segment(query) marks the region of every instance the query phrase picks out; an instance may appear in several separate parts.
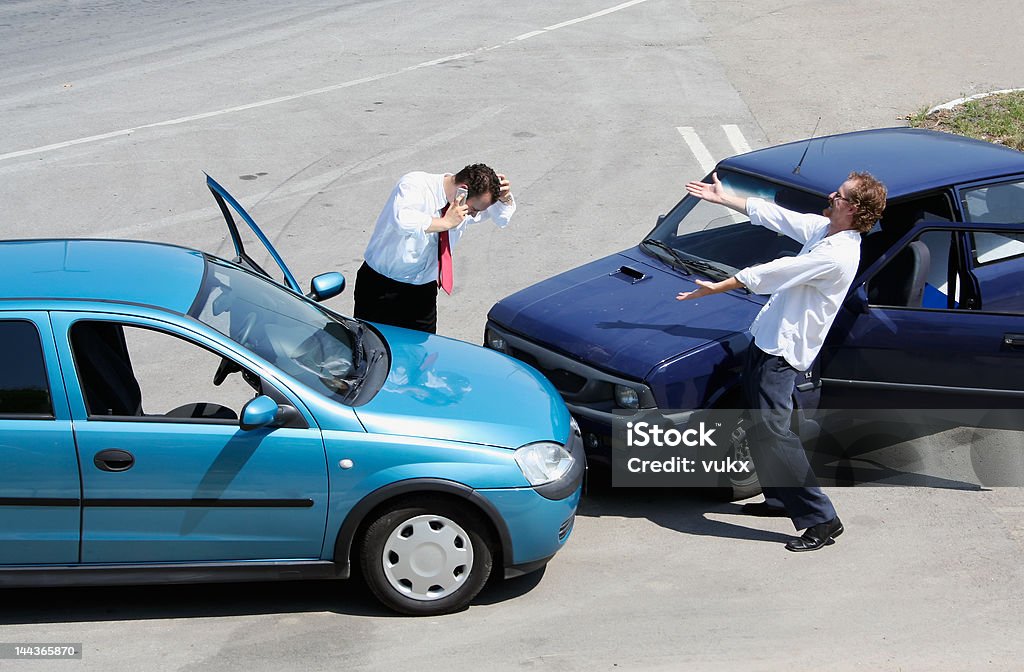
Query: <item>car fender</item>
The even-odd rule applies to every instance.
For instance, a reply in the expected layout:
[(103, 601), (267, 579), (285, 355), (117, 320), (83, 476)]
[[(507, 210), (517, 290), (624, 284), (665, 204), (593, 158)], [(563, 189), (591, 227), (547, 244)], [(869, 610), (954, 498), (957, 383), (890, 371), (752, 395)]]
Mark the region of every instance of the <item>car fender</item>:
[(350, 510), (340, 528), (336, 537), (333, 557), (340, 578), (348, 578), (351, 573), (351, 553), (356, 540), (356, 536), (369, 515), (383, 503), (412, 494), (421, 495), (438, 494), (453, 496), (468, 501), (483, 513), (497, 534), (497, 540), (500, 545), (503, 562), (507, 566), (512, 564), (512, 546), (510, 533), (502, 517), (492, 503), (467, 485), (450, 480), (434, 478), (413, 478), (388, 484), (369, 493)]

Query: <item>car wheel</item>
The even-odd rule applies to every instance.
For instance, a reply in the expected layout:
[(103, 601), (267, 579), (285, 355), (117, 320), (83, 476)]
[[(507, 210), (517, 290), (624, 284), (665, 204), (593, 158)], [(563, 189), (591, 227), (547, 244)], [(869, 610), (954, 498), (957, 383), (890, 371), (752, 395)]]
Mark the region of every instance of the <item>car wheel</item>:
[(751, 458), (751, 440), (747, 430), (751, 422), (745, 413), (738, 417), (729, 435), (729, 457), (737, 461), (750, 462), (752, 472), (733, 475), (726, 475), (727, 483), (722, 485), (731, 490), (730, 497), (732, 501), (753, 497), (761, 492), (761, 482), (758, 478), (758, 473), (754, 468), (754, 462)]
[(745, 412), (736, 417), (732, 424), (732, 429), (730, 433), (728, 450), (725, 457), (738, 461), (749, 461), (751, 472), (740, 474), (723, 474), (719, 483), (720, 497), (727, 501), (736, 501), (755, 496), (761, 492), (761, 486), (750, 455), (750, 441), (747, 430), (750, 422)]
[(416, 615), (437, 615), (464, 609), (484, 586), (492, 570), (492, 556), (487, 528), (480, 516), (442, 499), (431, 499), (414, 504), (406, 502), (382, 512), (366, 529), (360, 553), (360, 564), (366, 583), (377, 598), (388, 607), (401, 613)]

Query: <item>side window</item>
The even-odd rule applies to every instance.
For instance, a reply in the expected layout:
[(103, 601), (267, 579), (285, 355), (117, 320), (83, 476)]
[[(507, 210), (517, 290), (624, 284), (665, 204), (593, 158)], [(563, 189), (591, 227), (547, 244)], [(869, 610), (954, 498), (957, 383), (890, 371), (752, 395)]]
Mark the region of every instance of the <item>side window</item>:
[(1009, 260), (1024, 255), (1024, 233), (1016, 232), (990, 232), (980, 231), (971, 234), (972, 261), (975, 266), (981, 266), (992, 263)]
[(962, 199), (967, 220), (973, 222), (1002, 223), (1024, 223), (1024, 182), (1018, 181), (1007, 183), (988, 185), (962, 192)]
[(860, 264), (858, 274), (864, 271), (883, 255), (887, 253), (913, 226), (923, 221), (935, 222), (940, 221), (951, 222), (954, 218), (951, 198), (947, 192), (938, 192), (915, 198), (913, 200), (887, 204), (882, 218), (864, 238), (862, 243)]
[[(878, 273), (868, 281), (868, 294), (870, 305), (953, 310), (979, 310), (1012, 314), (1024, 314), (1024, 241), (1020, 235), (1003, 232), (942, 230), (925, 232), (890, 258)], [(957, 240), (968, 240), (970, 267), (965, 267), (957, 250)]]
[(977, 289), (976, 308), (984, 311), (1012, 314), (1024, 314), (1024, 232), (976, 231), (967, 236), (972, 266), (972, 279)]
[(0, 320), (0, 418), (54, 418), (50, 392), (39, 333), (35, 325), (25, 320)]
[[(89, 415), (93, 419), (104, 416), (183, 422), (204, 422), (237, 423), (242, 406), (260, 390), (261, 382), (258, 376), (190, 341), (162, 331), (114, 322), (83, 321), (73, 324), (71, 331), (71, 344)], [(243, 375), (221, 375), (236, 372)]]

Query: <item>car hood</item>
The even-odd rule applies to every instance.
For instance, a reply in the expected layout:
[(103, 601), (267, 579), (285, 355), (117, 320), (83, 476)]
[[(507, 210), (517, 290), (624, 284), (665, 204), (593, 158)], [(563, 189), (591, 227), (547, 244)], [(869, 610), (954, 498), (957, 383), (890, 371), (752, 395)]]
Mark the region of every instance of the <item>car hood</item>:
[(707, 279), (699, 275), (685, 276), (635, 248), (584, 265), (527, 288), (502, 300), (491, 309), (490, 319), (520, 335), (608, 371), (641, 380), (658, 364), (712, 341), (720, 340), (748, 328), (762, 305), (757, 298), (736, 293), (727, 293), (685, 302), (675, 301), (676, 293), (696, 289), (695, 279)]
[(369, 402), (354, 409), (367, 431), (382, 434), (424, 437), (514, 448), (537, 441), (565, 442), (570, 433), (570, 416), (561, 398), (550, 382), (533, 369), (505, 355), (460, 341), (399, 328), (375, 324), (387, 341), (391, 356), (390, 370), (383, 386)]

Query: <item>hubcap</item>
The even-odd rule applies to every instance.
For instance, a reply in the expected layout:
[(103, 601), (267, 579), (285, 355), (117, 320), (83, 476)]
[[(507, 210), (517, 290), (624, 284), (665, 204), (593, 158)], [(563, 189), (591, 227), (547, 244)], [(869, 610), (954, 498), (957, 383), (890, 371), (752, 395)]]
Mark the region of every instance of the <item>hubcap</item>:
[(434, 515), (421, 515), (410, 519), (398, 525), (389, 536), (384, 546), (381, 559), (385, 576), (394, 589), (413, 599), (427, 601), (440, 599), (454, 593), (468, 579), (473, 563), (473, 550), (469, 536), (464, 529), (446, 517)]

